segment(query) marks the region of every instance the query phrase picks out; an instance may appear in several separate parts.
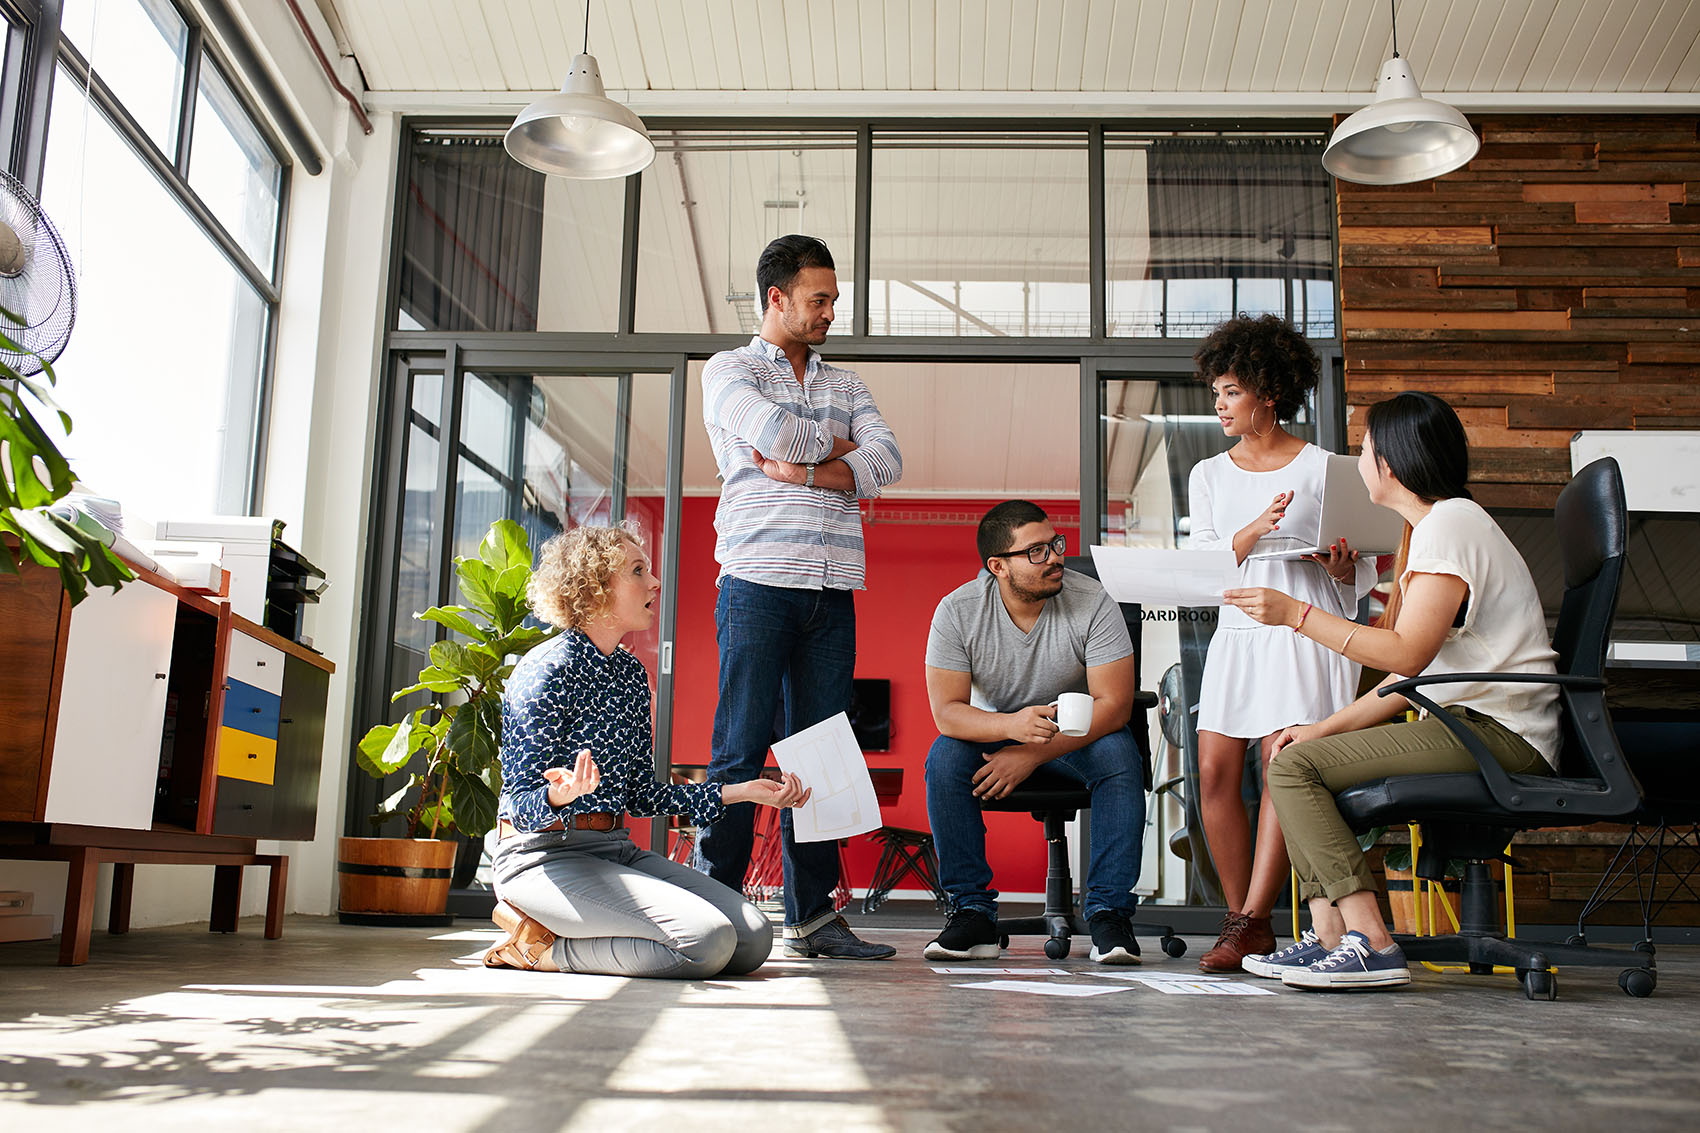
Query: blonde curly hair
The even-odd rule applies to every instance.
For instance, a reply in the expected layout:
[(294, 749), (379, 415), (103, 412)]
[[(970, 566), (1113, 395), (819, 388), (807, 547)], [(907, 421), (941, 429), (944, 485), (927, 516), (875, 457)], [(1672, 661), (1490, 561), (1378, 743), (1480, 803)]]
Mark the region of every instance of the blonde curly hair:
[(641, 533), (634, 523), (626, 521), (614, 526), (581, 526), (553, 536), (542, 545), (537, 566), (528, 585), (527, 598), (532, 611), (545, 622), (562, 629), (582, 628), (607, 610), (610, 600), (609, 589), (614, 575), (625, 560), (627, 546), (642, 549)]

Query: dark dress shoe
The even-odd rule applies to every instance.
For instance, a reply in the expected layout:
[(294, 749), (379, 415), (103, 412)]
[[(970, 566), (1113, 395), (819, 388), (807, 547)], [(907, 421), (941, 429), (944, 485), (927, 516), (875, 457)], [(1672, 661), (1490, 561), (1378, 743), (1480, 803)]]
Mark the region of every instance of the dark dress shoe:
[(894, 958), (897, 950), (892, 946), (863, 941), (854, 934), (843, 917), (838, 917), (805, 936), (786, 939), (786, 955), (793, 957), (858, 960), (882, 960)]

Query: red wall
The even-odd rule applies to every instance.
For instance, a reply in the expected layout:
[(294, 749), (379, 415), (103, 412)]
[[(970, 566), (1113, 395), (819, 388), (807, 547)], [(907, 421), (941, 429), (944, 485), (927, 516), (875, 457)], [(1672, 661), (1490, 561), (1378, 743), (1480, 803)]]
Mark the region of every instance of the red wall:
[[(925, 754), (936, 736), (924, 686), (925, 643), (934, 609), (942, 596), (973, 577), (977, 566), (972, 522), (941, 524), (879, 523), (880, 512), (949, 513), (977, 518), (997, 500), (906, 500), (872, 504), (873, 522), (865, 526), (868, 589), (856, 595), (858, 626), (856, 677), (890, 679), (892, 706), (892, 751), (867, 754), (869, 766), (904, 770), (901, 798), (881, 809), (885, 825), (927, 831), (924, 773)], [(673, 763), (707, 763), (718, 684), (715, 624), (714, 498), (686, 498), (681, 533), (681, 578), (662, 581), (677, 587), (679, 599), (675, 654)], [(1043, 893), (1046, 855), (1039, 825), (1024, 814), (988, 814), (988, 854), (998, 888), (1007, 893)], [(850, 886), (867, 887), (882, 847), (869, 836), (851, 839), (846, 851)], [(1074, 501), (1038, 501), (1052, 514), (1076, 516), (1079, 505)], [(1078, 529), (1058, 527), (1070, 540), (1070, 553), (1078, 553)], [(899, 888), (918, 889), (918, 882), (906, 877)]]

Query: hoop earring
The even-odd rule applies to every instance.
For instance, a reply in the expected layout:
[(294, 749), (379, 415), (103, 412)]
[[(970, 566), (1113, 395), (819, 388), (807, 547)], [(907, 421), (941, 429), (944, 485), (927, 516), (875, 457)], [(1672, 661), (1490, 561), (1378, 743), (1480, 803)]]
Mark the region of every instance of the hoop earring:
[(1271, 409), (1272, 419), (1270, 429), (1263, 432), (1258, 432), (1255, 428), (1255, 409), (1254, 412), (1252, 433), (1261, 439), (1272, 434), (1278, 423), (1278, 419), (1272, 406)]

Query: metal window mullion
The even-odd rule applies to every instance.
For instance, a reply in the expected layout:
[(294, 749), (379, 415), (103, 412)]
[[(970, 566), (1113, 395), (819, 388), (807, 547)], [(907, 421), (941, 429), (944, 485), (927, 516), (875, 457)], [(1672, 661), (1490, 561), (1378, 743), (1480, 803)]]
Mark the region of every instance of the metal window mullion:
[(1103, 398), (1099, 359), (1085, 357), (1080, 364), (1079, 393), (1079, 462), (1080, 540), (1083, 548), (1098, 541), (1101, 530), (1105, 488), (1103, 472), (1101, 468), (1101, 443), (1100, 420)]
[(614, 423), (612, 462), (614, 472), (609, 511), (616, 523), (626, 518), (628, 478), (627, 462), (630, 449), (630, 421), (633, 398), (633, 376), (630, 372), (618, 375), (616, 390), (616, 419)]
[[(683, 495), (682, 491), (686, 421), (688, 358), (681, 355), (673, 363), (670, 386), (665, 495), (660, 570), (662, 579), (679, 579)], [(674, 647), (678, 616), (678, 586), (664, 586), (662, 593), (655, 719), (652, 740), (652, 755), (656, 780), (665, 784), (670, 780), (673, 714), (674, 669), (678, 661)], [(666, 854), (667, 825), (663, 820), (651, 823), (651, 850)]]
[(852, 336), (865, 337), (871, 333), (871, 195), (872, 129), (863, 125), (856, 132), (855, 186), (854, 205), (853, 278), (855, 301), (851, 330)]
[(180, 176), (186, 184), (189, 176), (190, 153), (201, 60), (201, 28), (189, 22), (183, 70), (183, 87), (181, 92), (177, 118), (177, 133), (174, 164)]
[(511, 381), (510, 385), (517, 388), (509, 401), (511, 417), (510, 450), (508, 485), (509, 489), (509, 514), (518, 522), (523, 519), (525, 475), (525, 439), (531, 392), (535, 386), (535, 377), (528, 376)]
[(175, 164), (167, 159), (99, 76), (90, 72), (87, 62), (70, 44), (61, 43), (59, 59), (79, 84), (85, 86), (91, 99), (147, 167), (178, 200), (231, 264), (269, 303), (276, 304), (280, 299), (280, 291), (267, 273), (262, 272), (180, 174)]
[(1107, 306), (1107, 240), (1104, 127), (1099, 123), (1088, 128), (1089, 320), (1089, 335), (1100, 340), (1108, 337)]
[(452, 345), (445, 351), (440, 409), (439, 459), (436, 514), (432, 529), (431, 552), (433, 605), (447, 604), (452, 601), (453, 560), (454, 556), (455, 490), (458, 474), (461, 418), (464, 400), (464, 375), (458, 345)]
[(635, 313), (637, 286), (642, 174), (629, 175), (626, 180), (620, 283), (616, 333), (621, 336), (635, 334)]

